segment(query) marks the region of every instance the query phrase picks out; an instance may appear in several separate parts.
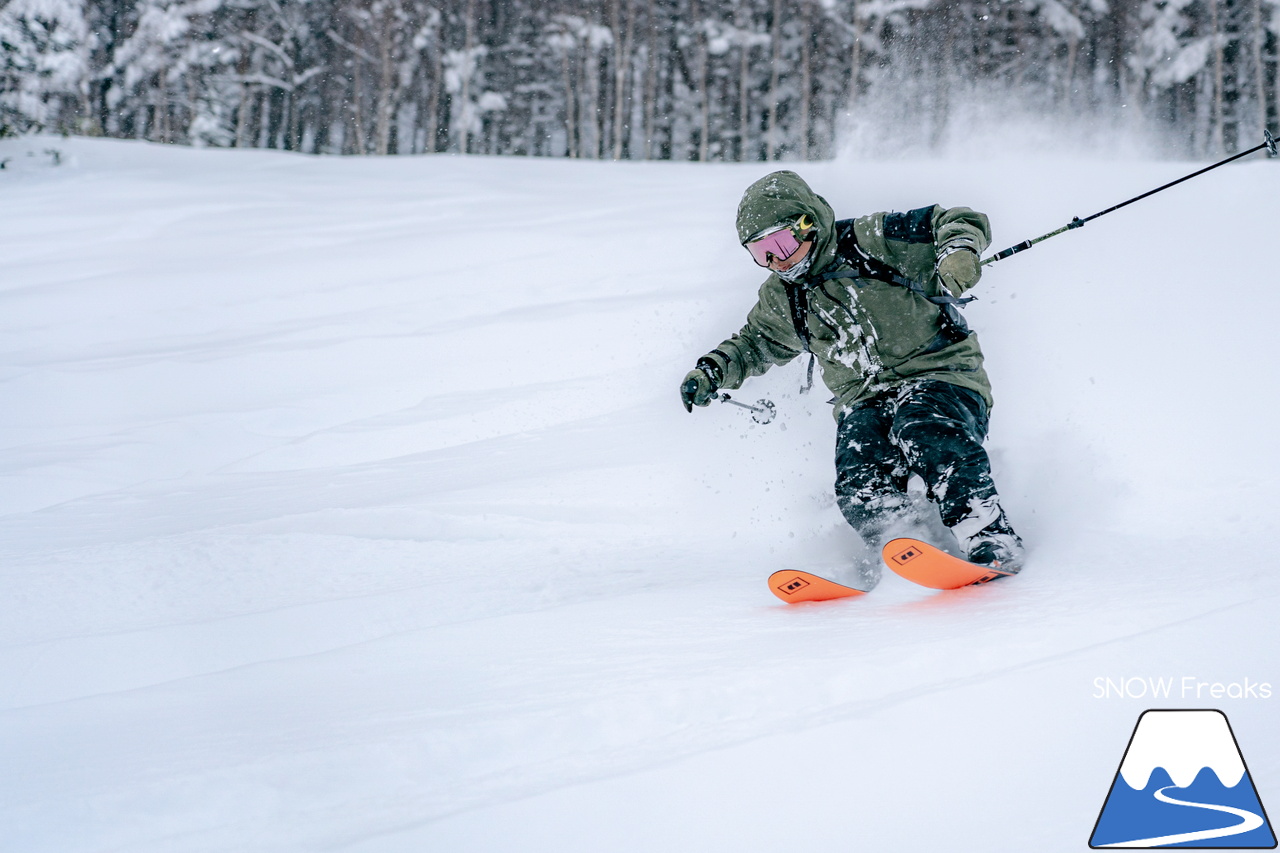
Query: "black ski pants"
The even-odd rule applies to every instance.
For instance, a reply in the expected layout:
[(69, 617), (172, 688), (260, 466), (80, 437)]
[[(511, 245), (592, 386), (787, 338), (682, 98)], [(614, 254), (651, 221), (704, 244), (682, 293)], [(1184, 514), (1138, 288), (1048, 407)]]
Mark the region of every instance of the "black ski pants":
[(982, 446), (988, 430), (988, 408), (983, 398), (976, 392), (947, 382), (928, 380), (902, 386), (862, 404), (846, 413), (839, 422), (835, 460), (837, 472), (835, 490), (839, 507), (850, 524), (868, 541), (875, 540), (896, 517), (908, 511), (907, 482), (912, 473), (921, 477), (927, 489), (928, 497), (937, 504), (944, 524), (951, 527), (968, 513), (973, 499), (981, 501), (996, 497), (989, 458)]

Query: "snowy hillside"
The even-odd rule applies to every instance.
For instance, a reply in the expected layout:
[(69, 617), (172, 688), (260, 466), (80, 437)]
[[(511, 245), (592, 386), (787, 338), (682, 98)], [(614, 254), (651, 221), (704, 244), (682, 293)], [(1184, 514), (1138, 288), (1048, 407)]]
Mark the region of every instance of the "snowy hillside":
[[(757, 165), (623, 164), (492, 158), (317, 158), (261, 152), (200, 151), (100, 140), (0, 140), (0, 349), (0, 830), (6, 850), (40, 853), (234, 851), (1083, 851), (1139, 713), (1149, 707), (1219, 707), (1228, 715), (1263, 803), (1280, 811), (1280, 561), (1274, 556), (1280, 457), (1275, 437), (1280, 163), (1253, 159), (1221, 169), (989, 268), (966, 315), (982, 337), (997, 398), (989, 447), (1007, 507), (1030, 549), (1022, 576), (986, 587), (937, 594), (891, 576), (863, 599), (788, 607), (768, 593), (766, 575), (786, 566), (837, 575), (855, 546), (831, 498), (833, 423), (825, 394), (799, 395), (800, 364), (773, 371), (735, 396), (774, 400), (780, 417), (765, 427), (729, 405), (684, 413), (676, 389), (695, 359), (740, 326), (761, 278), (734, 238), (733, 213), (742, 189), (768, 169)], [(843, 216), (941, 203), (989, 212), (1000, 249), (1192, 171), (1194, 164), (1063, 159), (1019, 162), (832, 162), (795, 167)], [(1099, 698), (1095, 679), (1172, 678), (1169, 697)], [(1271, 683), (1271, 699), (1196, 685)]]

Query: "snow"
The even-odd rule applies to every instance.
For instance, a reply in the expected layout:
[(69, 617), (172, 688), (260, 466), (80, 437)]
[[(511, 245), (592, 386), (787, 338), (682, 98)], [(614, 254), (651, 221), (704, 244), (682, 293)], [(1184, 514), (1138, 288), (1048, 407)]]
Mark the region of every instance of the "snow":
[[(732, 405), (684, 413), (676, 389), (693, 361), (741, 325), (760, 278), (734, 237), (738, 196), (766, 167), (445, 157), (345, 159), (31, 137), (2, 141), (0, 436), (0, 816), (8, 850), (37, 851), (476, 851), (1083, 850), (1139, 714), (1148, 707), (1218, 707), (1228, 715), (1264, 804), (1280, 795), (1280, 743), (1272, 697), (1098, 696), (1098, 678), (1280, 683), (1276, 561), (1274, 319), (1280, 312), (1273, 248), (1280, 197), (1280, 167), (1250, 158), (989, 267), (966, 314), (982, 339), (997, 397), (989, 446), (1010, 514), (1029, 544), (1029, 566), (1015, 580), (939, 594), (890, 576), (864, 599), (786, 607), (766, 590), (766, 575), (785, 566), (839, 576), (856, 547), (830, 497), (834, 424), (822, 393), (800, 394), (801, 362), (751, 381), (737, 400), (773, 399), (779, 417), (763, 426)], [(830, 162), (795, 167), (844, 215), (941, 203), (988, 211), (1001, 249), (1192, 171), (1193, 164), (1060, 158), (1001, 162)]]
[(1215, 710), (1197, 711), (1157, 712), (1144, 715), (1136, 729), (1119, 771), (1128, 786), (1136, 790), (1145, 789), (1156, 767), (1164, 767), (1177, 787), (1186, 788), (1192, 785), (1202, 768), (1211, 768), (1222, 785), (1229, 787), (1237, 786), (1245, 773), (1245, 768), (1225, 717)]

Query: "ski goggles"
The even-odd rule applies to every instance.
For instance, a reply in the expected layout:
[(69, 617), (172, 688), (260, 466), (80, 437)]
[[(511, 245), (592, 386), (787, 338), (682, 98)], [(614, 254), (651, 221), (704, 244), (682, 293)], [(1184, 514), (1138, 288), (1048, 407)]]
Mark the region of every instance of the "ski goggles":
[(802, 215), (795, 223), (782, 225), (744, 244), (758, 265), (767, 268), (772, 260), (782, 261), (794, 254), (800, 247), (802, 236), (814, 227), (808, 215)]

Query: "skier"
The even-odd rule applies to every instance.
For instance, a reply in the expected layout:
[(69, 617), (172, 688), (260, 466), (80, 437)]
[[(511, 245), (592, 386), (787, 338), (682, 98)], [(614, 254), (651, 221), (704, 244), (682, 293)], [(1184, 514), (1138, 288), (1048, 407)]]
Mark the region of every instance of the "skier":
[[(930, 206), (903, 213), (880, 213), (837, 222), (831, 206), (792, 171), (777, 171), (753, 183), (744, 194), (737, 211), (737, 235), (757, 264), (771, 271), (742, 329), (701, 358), (680, 386), (685, 410), (707, 405), (720, 389), (737, 389), (750, 377), (809, 353), (807, 391), (816, 359), (833, 399), (837, 430), (835, 491), (840, 511), (874, 555), (895, 530), (916, 521), (906, 485), (911, 474), (918, 475), (969, 562), (1011, 573), (1021, 568), (1024, 547), (1002, 509), (983, 446), (992, 399), (979, 343), (956, 308), (982, 275), (978, 257), (991, 241), (988, 217), (969, 208)], [(858, 587), (868, 591), (879, 580), (879, 560), (869, 555), (858, 566)]]

